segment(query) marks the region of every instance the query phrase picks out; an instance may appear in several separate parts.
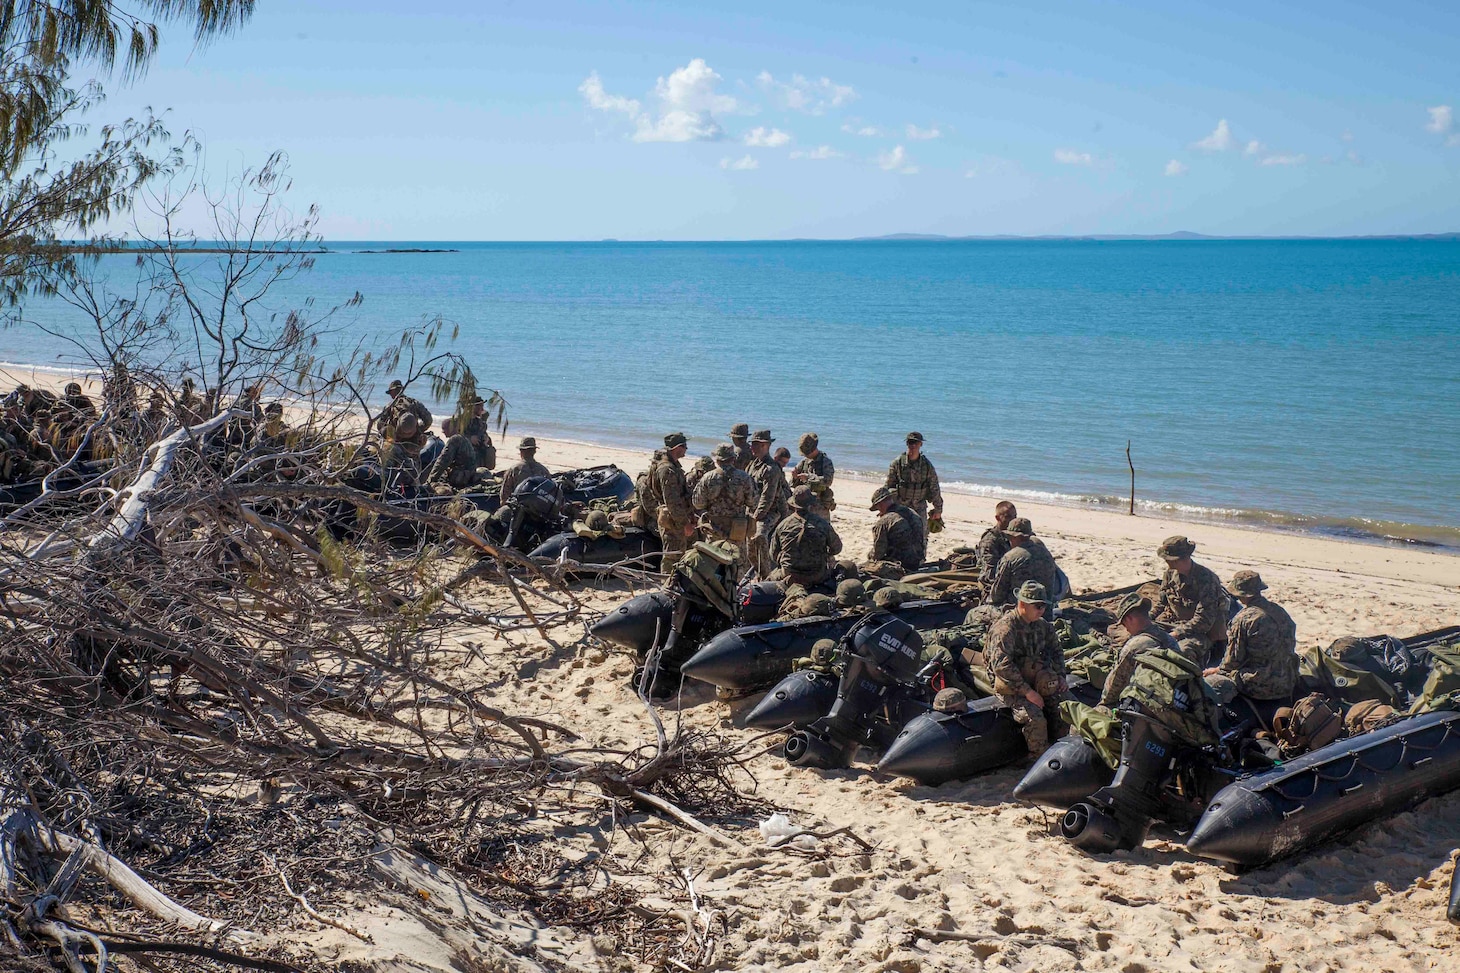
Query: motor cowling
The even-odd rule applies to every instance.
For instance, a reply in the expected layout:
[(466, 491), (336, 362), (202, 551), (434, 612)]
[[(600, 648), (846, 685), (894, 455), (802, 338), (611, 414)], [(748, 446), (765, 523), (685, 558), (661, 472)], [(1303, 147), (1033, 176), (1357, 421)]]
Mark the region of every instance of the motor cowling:
[(922, 666), (921, 657), (923, 642), (920, 634), (909, 622), (889, 614), (879, 614), (872, 616), (857, 629), (852, 639), (853, 654), (868, 662), (864, 675), (886, 682), (913, 683)]
[(551, 477), (540, 476), (527, 478), (515, 488), (511, 499), (527, 514), (538, 520), (545, 520), (555, 515), (561, 506), (562, 494), (558, 485)]

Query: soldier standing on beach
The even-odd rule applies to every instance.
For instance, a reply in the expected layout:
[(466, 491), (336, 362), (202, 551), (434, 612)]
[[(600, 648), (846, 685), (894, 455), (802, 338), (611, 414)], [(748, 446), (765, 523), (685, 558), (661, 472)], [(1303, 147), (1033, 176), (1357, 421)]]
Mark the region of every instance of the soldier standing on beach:
[[(937, 473), (932, 463), (921, 453), (924, 439), (921, 433), (915, 431), (908, 434), (905, 441), (906, 451), (890, 464), (885, 486), (896, 491), (899, 502), (912, 509), (919, 517), (925, 533), (940, 531), (943, 503)], [(939, 521), (937, 526), (932, 525), (930, 520)]]
[(1203, 671), (1206, 680), (1224, 704), (1232, 702), (1239, 693), (1255, 700), (1289, 699), (1292, 695), (1299, 676), (1299, 660), (1296, 650), (1296, 625), (1284, 609), (1260, 594), (1267, 587), (1257, 572), (1250, 570), (1238, 570), (1225, 589), (1244, 606), (1228, 625), (1228, 645), (1221, 664)]
[(769, 429), (755, 432), (750, 444), (754, 458), (748, 471), (756, 485), (757, 493), (753, 514), (753, 533), (749, 540), (749, 560), (760, 578), (768, 578), (773, 566), (769, 554), (771, 537), (776, 525), (787, 515), (789, 490), (783, 470), (770, 456), (770, 446), (774, 441)]
[(735, 448), (728, 444), (720, 444), (713, 449), (712, 458), (715, 467), (704, 475), (694, 487), (693, 500), (695, 510), (704, 515), (709, 525), (707, 540), (728, 540), (743, 546), (749, 531), (750, 511), (756, 497), (756, 486), (749, 474), (735, 466)]
[(655, 469), (652, 489), (657, 501), (657, 521), (663, 552), (661, 571), (667, 574), (672, 572), (695, 529), (695, 521), (692, 499), (680, 461), (687, 452), (687, 437), (681, 431), (664, 436), (665, 452), (664, 458)]
[(1205, 667), (1213, 644), (1226, 639), (1225, 595), (1220, 581), (1213, 571), (1191, 560), (1197, 546), (1185, 536), (1175, 535), (1161, 543), (1157, 553), (1167, 564), (1152, 615), (1154, 621), (1166, 628), (1179, 644), (1183, 654), (1198, 667)]
[(753, 452), (748, 442), (750, 433), (748, 424), (743, 422), (734, 425), (730, 431), (731, 444), (735, 451), (735, 457), (734, 464), (737, 469), (747, 472), (754, 459)]
[(798, 463), (792, 475), (792, 484), (809, 486), (819, 503), (825, 508), (827, 516), (837, 507), (831, 487), (835, 476), (835, 469), (830, 457), (819, 449), (819, 438), (815, 432), (803, 434), (798, 443), (798, 448), (803, 458)]

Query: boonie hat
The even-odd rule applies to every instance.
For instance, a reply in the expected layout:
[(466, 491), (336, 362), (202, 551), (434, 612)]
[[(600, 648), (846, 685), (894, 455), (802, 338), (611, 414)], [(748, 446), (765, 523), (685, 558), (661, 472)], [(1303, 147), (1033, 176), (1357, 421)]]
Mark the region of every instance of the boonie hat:
[(771, 443), (775, 442), (770, 430), (760, 430), (755, 432), (751, 440), (753, 442), (760, 442)]
[(1158, 556), (1168, 561), (1180, 560), (1191, 555), (1196, 549), (1196, 544), (1183, 535), (1174, 535), (1164, 540), (1158, 548)]
[(924, 437), (920, 432), (914, 431), (907, 434), (905, 442), (910, 443), (918, 443), (920, 444), (924, 442)]
[(389, 392), (398, 392), (403, 390), (404, 386), (402, 382), (398, 379), (396, 379), (389, 384), (387, 390)]
[(1138, 610), (1147, 614), (1151, 611), (1152, 605), (1149, 599), (1142, 596), (1138, 593), (1132, 593), (1125, 596), (1118, 604), (1114, 613), (1117, 621), (1123, 621), (1127, 615)]
[(518, 445), (519, 451), (528, 450), (535, 450), (537, 447), (535, 437), (528, 436), (521, 439)]
[(895, 500), (897, 495), (895, 490), (885, 486), (876, 488), (872, 495), (869, 509), (874, 509), (882, 502), (888, 500)]
[(1022, 517), (1017, 517), (1010, 521), (1009, 527), (1002, 532), (1007, 536), (1033, 537), (1034, 533), (1030, 519)]
[(933, 709), (937, 712), (957, 712), (967, 704), (966, 694), (960, 689), (953, 687), (946, 687), (937, 693), (933, 702)]
[(748, 437), (750, 433), (749, 427), (747, 423), (739, 423), (731, 427), (729, 435), (733, 437)]
[(675, 432), (664, 436), (664, 441), (666, 449), (672, 449), (682, 445), (687, 445), (687, 438), (683, 432)]
[(718, 462), (729, 462), (733, 460), (735, 455), (735, 451), (733, 446), (729, 444), (719, 444), (712, 450), (712, 458)]
[(815, 503), (815, 497), (813, 492), (809, 486), (802, 485), (797, 487), (793, 490), (789, 501), (789, 505), (794, 508), (800, 510), (807, 510)]
[(1227, 591), (1235, 596), (1252, 597), (1268, 587), (1262, 580), (1258, 572), (1248, 569), (1237, 571), (1225, 586)]
[(1016, 593), (1017, 600), (1022, 603), (1048, 605), (1048, 595), (1045, 586), (1035, 581), (1026, 581), (1019, 588)]
[(809, 456), (811, 452), (817, 449), (819, 442), (819, 438), (816, 433), (812, 432), (801, 435), (798, 444), (799, 451), (804, 455)]

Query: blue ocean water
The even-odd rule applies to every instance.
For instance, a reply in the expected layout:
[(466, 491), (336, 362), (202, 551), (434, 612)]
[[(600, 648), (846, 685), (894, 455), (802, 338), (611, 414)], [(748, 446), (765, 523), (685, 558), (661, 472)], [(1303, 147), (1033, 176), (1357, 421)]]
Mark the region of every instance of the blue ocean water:
[[(313, 297), (318, 307), (361, 293), (365, 303), (348, 319), (349, 337), (393, 333), (436, 312), (461, 325), (457, 344), (484, 382), (503, 391), (515, 429), (648, 450), (668, 431), (684, 429), (697, 453), (722, 440), (733, 421), (771, 428), (785, 446), (812, 429), (842, 470), (884, 470), (910, 429), (921, 430), (944, 482), (973, 492), (1122, 505), (1129, 486), (1124, 448), (1131, 441), (1139, 501), (1148, 509), (1337, 532), (1388, 534), (1452, 544), (1460, 540), (1460, 242), (1400, 240), (1333, 241), (909, 241), (692, 243), (338, 243), (272, 298), (278, 307)], [(53, 338), (11, 329), (0, 358), (46, 363), (67, 352)], [(360, 249), (454, 247), (455, 253), (360, 253)], [(104, 264), (120, 280), (133, 273), (133, 258), (119, 255)], [(64, 309), (35, 304), (30, 316), (63, 322)]]

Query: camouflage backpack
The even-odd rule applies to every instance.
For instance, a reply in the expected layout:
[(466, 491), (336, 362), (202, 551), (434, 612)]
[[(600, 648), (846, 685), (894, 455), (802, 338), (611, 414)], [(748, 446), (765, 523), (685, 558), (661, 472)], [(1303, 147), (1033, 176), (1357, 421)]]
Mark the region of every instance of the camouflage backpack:
[(1451, 694), (1460, 691), (1460, 643), (1452, 643), (1429, 647), (1429, 674), (1421, 690), (1408, 711), (1411, 715), (1449, 707)]
[(675, 571), (706, 597), (715, 608), (728, 618), (734, 618), (735, 612), (731, 603), (733, 599), (735, 566), (740, 556), (739, 549), (731, 543), (722, 541), (699, 541), (681, 556), (675, 567)]
[(1344, 722), (1333, 703), (1323, 693), (1313, 693), (1300, 700), (1291, 708), (1281, 707), (1273, 716), (1274, 734), (1285, 757), (1291, 757), (1323, 747), (1339, 738), (1344, 733)]
[(1121, 695), (1121, 701), (1133, 700), (1141, 704), (1148, 714), (1189, 745), (1200, 747), (1212, 745), (1218, 741), (1216, 726), (1219, 703), (1204, 680), (1200, 668), (1177, 652), (1158, 647), (1140, 653), (1129, 683)]

